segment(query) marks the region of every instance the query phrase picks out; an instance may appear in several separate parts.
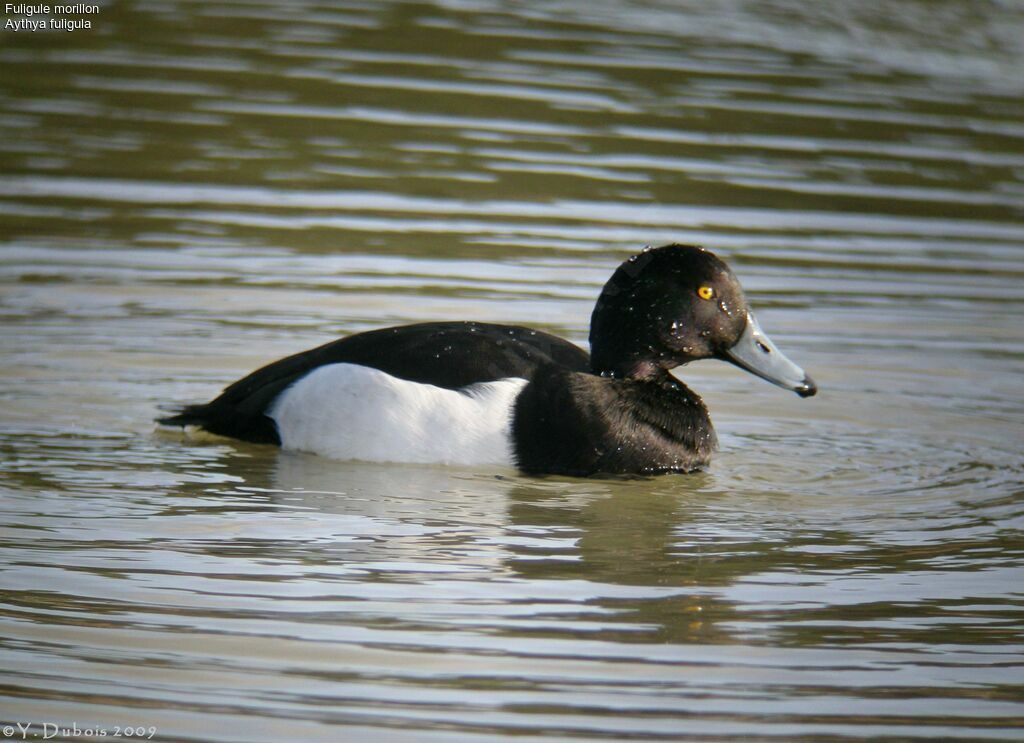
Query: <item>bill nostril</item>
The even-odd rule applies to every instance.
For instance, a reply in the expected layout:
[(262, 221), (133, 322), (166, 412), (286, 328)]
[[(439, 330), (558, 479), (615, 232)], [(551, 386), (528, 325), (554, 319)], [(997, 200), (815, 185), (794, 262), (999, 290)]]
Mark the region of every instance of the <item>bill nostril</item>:
[(771, 353), (771, 349), (761, 341), (756, 341), (756, 346), (757, 344), (758, 349), (764, 353), (769, 354)]

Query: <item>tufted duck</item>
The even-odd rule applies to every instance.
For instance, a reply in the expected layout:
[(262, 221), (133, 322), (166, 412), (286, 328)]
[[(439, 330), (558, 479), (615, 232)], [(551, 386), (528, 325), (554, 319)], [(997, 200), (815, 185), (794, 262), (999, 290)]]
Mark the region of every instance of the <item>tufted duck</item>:
[(604, 287), (591, 317), (590, 354), (561, 338), (524, 327), (471, 322), (422, 323), (356, 334), (277, 361), (232, 384), (210, 403), (188, 406), (159, 422), (331, 457), (374, 461), (512, 465), (529, 474), (650, 474), (693, 471), (708, 462), (717, 440), (702, 398), (668, 372), (695, 359), (723, 359), (806, 398), (817, 393), (813, 381), (774, 346), (753, 317), (737, 279), (726, 264), (704, 248), (674, 244), (644, 251), (624, 261)]

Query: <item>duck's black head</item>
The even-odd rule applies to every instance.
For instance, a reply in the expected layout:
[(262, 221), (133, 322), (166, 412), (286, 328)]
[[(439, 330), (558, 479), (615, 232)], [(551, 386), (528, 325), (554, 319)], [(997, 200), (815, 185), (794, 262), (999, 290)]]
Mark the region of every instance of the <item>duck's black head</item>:
[(699, 247), (674, 244), (645, 250), (624, 262), (605, 285), (592, 315), (590, 334), (592, 369), (595, 373), (624, 378), (646, 378), (691, 361), (708, 358), (721, 358), (805, 397), (816, 393), (814, 382), (801, 369), (786, 358), (762, 332), (748, 306), (742, 288), (729, 267), (709, 251)]

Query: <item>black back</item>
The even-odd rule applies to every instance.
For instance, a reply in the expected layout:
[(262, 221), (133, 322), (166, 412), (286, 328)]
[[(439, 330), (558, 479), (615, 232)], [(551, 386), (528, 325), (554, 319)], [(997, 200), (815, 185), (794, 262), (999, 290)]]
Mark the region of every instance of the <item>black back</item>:
[(265, 415), (275, 398), (294, 382), (317, 367), (337, 363), (351, 363), (378, 369), (399, 378), (457, 390), (472, 384), (512, 377), (530, 378), (539, 366), (549, 365), (580, 372), (590, 370), (589, 355), (579, 347), (556, 336), (524, 327), (473, 322), (434, 322), (388, 328), (349, 336), (279, 360), (261, 368), (226, 388), (219, 397), (207, 404), (187, 406), (179, 413), (158, 421), (170, 425), (198, 425), (209, 432), (253, 442), (281, 444), (274, 421)]

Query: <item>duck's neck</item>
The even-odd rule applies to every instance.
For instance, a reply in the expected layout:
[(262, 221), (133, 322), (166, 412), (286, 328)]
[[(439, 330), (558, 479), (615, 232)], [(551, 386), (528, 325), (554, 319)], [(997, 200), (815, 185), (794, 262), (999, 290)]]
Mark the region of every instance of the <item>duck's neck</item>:
[(667, 370), (656, 362), (650, 359), (642, 359), (627, 361), (621, 361), (616, 364), (601, 363), (592, 357), (592, 372), (598, 376), (624, 380), (643, 381), (652, 381), (668, 374)]

